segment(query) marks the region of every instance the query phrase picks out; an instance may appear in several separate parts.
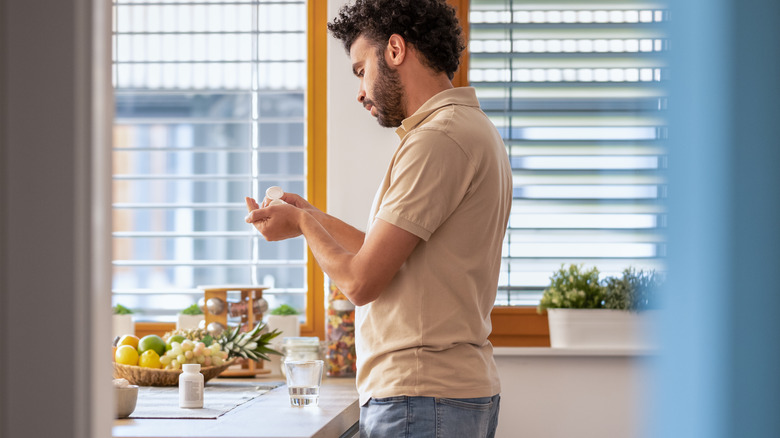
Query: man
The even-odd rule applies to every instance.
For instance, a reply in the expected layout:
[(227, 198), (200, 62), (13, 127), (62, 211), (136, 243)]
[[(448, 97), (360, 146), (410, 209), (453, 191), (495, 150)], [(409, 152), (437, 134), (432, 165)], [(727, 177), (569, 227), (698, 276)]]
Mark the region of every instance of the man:
[(319, 265), (357, 307), (356, 313), (357, 381), (361, 407), (361, 436), (390, 437), (493, 437), (497, 423), (500, 386), (488, 336), (491, 330), (490, 315), (496, 294), (502, 244), (511, 205), (512, 191), (511, 171), (502, 138), (480, 108), (473, 88), (453, 88), (451, 81), (464, 46), (455, 12), (444, 0), (359, 0), (343, 7), (328, 29), (343, 43), (352, 61), (353, 73), (361, 80), (357, 100), (385, 127), (396, 127), (401, 140), (374, 201), (366, 234), (316, 209), (299, 196), (287, 193), (282, 199), (290, 205), (261, 206), (248, 197), (249, 221), (269, 240), (280, 240), (303, 234)]

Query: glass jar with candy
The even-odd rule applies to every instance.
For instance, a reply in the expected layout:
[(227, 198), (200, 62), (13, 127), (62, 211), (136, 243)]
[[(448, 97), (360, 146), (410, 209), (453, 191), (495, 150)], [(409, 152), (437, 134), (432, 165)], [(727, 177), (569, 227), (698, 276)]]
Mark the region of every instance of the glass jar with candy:
[(328, 280), (327, 295), (326, 330), (325, 334), (327, 347), (326, 356), (326, 374), (331, 377), (354, 377), (356, 373), (355, 332), (355, 307), (330, 279)]

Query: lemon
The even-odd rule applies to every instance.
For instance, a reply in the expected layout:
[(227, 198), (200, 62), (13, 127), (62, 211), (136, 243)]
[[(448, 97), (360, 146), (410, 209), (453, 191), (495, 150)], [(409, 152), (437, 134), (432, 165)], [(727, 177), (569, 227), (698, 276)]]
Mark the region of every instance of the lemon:
[(130, 345), (122, 345), (117, 348), (115, 355), (115, 361), (118, 363), (128, 365), (137, 365), (139, 357), (138, 353), (136, 349)]
[(154, 334), (145, 336), (139, 340), (137, 347), (139, 353), (143, 353), (147, 351), (152, 350), (156, 352), (158, 356), (159, 356), (165, 353), (165, 348), (166, 344), (160, 336)]
[(161, 365), (160, 357), (154, 350), (150, 349), (142, 353), (138, 361), (138, 365), (142, 367), (160, 369)]
[(133, 335), (132, 335), (127, 334), (122, 336), (117, 344), (117, 347), (124, 345), (128, 345), (134, 347), (132, 348), (137, 348), (139, 343), (139, 338)]

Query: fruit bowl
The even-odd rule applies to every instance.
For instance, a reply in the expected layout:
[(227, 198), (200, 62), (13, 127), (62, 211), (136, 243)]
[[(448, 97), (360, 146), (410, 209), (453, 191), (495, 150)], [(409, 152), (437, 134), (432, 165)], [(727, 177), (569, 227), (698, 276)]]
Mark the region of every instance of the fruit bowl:
[[(113, 362), (113, 379), (123, 378), (133, 385), (146, 386), (177, 386), (179, 377), (183, 370), (156, 369), (130, 365), (126, 365)], [(205, 382), (217, 376), (222, 372), (235, 363), (234, 359), (226, 362), (219, 366), (202, 367), (200, 371), (204, 378)]]

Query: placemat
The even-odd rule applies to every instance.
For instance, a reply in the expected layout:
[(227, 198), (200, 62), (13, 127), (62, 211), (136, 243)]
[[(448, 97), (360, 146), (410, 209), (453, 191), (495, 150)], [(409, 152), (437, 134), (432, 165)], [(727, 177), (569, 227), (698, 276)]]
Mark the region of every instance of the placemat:
[(204, 389), (204, 407), (199, 409), (191, 409), (179, 408), (178, 387), (161, 387), (143, 386), (139, 388), (138, 398), (136, 408), (129, 418), (180, 419), (215, 419), (240, 405), (284, 384), (284, 382), (208, 382)]

